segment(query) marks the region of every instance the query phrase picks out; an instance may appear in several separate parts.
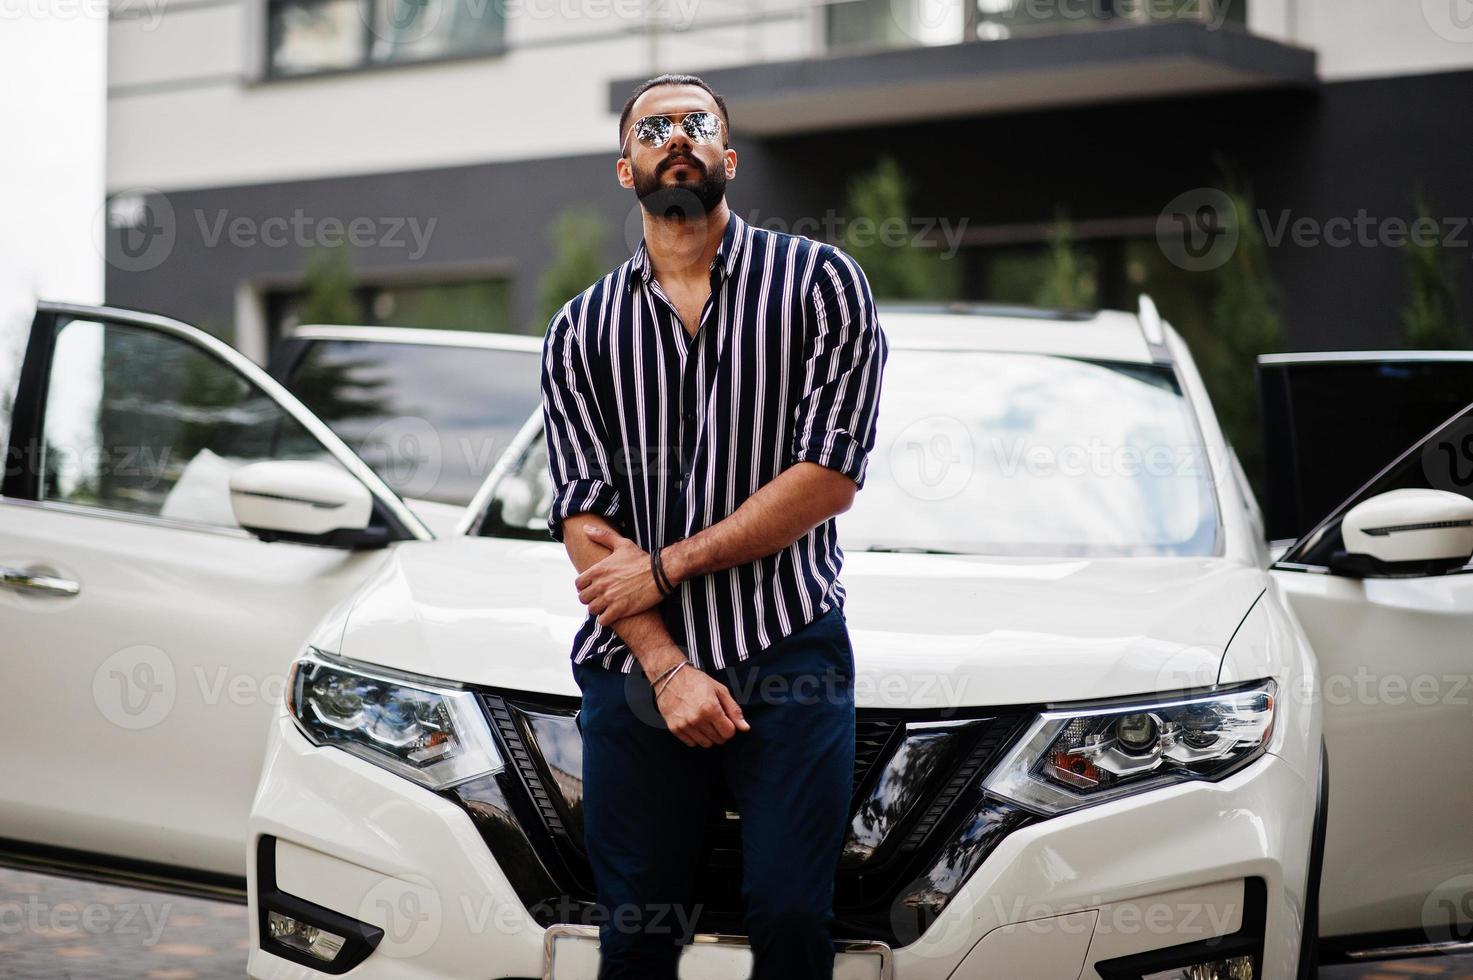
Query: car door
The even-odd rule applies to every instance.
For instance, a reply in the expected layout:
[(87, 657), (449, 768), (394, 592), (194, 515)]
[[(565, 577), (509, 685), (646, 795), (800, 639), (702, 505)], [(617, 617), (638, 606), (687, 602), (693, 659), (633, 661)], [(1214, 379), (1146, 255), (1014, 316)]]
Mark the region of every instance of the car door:
[[(1458, 398), (1465, 406), (1441, 423), (1403, 440), (1404, 450), (1389, 462), (1347, 458), (1336, 461), (1337, 472), (1370, 472), (1375, 474), (1307, 531), (1271, 567), (1271, 572), (1308, 636), (1319, 663), (1329, 766), (1329, 802), (1320, 897), (1320, 930), (1325, 952), (1473, 939), (1473, 669), (1473, 567), (1467, 555), (1437, 564), (1367, 567), (1348, 550), (1342, 528), (1352, 508), (1395, 490), (1431, 490), (1473, 499), (1473, 406), (1468, 386), (1459, 393), (1439, 390), (1437, 399)], [(1354, 429), (1319, 435), (1302, 427), (1314, 415), (1334, 426), (1334, 413), (1322, 404), (1300, 414), (1300, 437), (1315, 444), (1331, 438), (1350, 456), (1358, 450)], [(1316, 454), (1277, 458), (1280, 485), (1324, 481), (1326, 474), (1305, 472), (1320, 464)], [(1383, 444), (1387, 427), (1416, 427), (1425, 417), (1419, 409), (1396, 415), (1403, 399), (1388, 397), (1373, 445)], [(1427, 369), (1404, 371), (1408, 359), (1398, 354), (1387, 363), (1410, 384), (1426, 383)], [(1329, 391), (1324, 385), (1308, 385), (1317, 400)], [(1345, 390), (1340, 397), (1359, 403), (1362, 395)], [(1358, 356), (1360, 368), (1370, 367), (1370, 357)]]
[(313, 627), (384, 559), (384, 548), (337, 548), (259, 539), (235, 524), (226, 481), (236, 466), (269, 459), (316, 459), (342, 467), (369, 489), (381, 542), (430, 538), (430, 533), (374, 473), (296, 399), (243, 355), (202, 331), (163, 317), (104, 308), (42, 303), (34, 320), (16, 395), (0, 512), (0, 674), (5, 680), (5, 709), (0, 714), (4, 777), (0, 785), (0, 846), (14, 858), (128, 868), (231, 887), (244, 877), (246, 823), (270, 718), (281, 697), (285, 671)]

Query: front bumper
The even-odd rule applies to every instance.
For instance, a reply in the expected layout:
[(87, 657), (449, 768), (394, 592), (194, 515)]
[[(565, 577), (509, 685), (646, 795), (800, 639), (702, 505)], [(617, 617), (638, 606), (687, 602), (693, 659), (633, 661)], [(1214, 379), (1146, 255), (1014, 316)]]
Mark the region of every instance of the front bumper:
[[(919, 939), (892, 950), (895, 980), (997, 977), (1109, 977), (1147, 962), (1132, 958), (1162, 950), (1230, 952), (1245, 937), (1262, 958), (1260, 977), (1273, 980), (1295, 976), (1319, 757), (1309, 755), (1307, 741), (1290, 741), (1222, 782), (1179, 785), (1022, 826), (1003, 839)], [(249, 975), (258, 979), (330, 975), (262, 948), (262, 876), (256, 862), (266, 844), (277, 891), (362, 924), (375, 943), (350, 976), (397, 978), (540, 978), (546, 930), (531, 915), (468, 813), (453, 802), (337, 749), (311, 746), (283, 711), (273, 723), (262, 778), (251, 813), (248, 886), (252, 912)], [(683, 959), (682, 975), (689, 980), (726, 975), (702, 964), (702, 948), (692, 946)], [(1171, 952), (1155, 962), (1171, 964)]]

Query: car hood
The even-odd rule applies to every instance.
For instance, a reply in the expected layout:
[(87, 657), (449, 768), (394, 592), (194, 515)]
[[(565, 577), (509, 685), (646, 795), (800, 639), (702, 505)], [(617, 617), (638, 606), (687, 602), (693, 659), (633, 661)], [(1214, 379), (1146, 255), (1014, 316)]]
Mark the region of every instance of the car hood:
[[(849, 552), (844, 561), (845, 610), (855, 654), (857, 704), (884, 707), (935, 707), (1056, 702), (1174, 690), (1215, 682), (1227, 643), (1268, 580), (1263, 570), (1219, 558), (1054, 559)], [(585, 615), (573, 584), (575, 572), (560, 544), (460, 537), (400, 544), (362, 587), (348, 614), (338, 653), (348, 658), (474, 685), (575, 696), (580, 694), (568, 664), (572, 638)]]

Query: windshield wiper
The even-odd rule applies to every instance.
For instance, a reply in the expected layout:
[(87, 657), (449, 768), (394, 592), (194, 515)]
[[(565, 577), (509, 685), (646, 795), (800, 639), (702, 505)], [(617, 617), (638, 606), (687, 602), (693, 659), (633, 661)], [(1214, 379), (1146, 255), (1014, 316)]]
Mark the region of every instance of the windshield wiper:
[(862, 549), (863, 552), (872, 553), (894, 553), (917, 554), (952, 555), (963, 554), (959, 552), (937, 549), (906, 546), (880, 546)]

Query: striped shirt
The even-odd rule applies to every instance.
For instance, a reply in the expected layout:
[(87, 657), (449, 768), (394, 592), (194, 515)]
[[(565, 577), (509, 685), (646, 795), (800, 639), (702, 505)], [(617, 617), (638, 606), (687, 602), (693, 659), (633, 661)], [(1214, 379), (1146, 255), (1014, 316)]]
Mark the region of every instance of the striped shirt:
[[(631, 258), (567, 303), (551, 320), (544, 343), (541, 384), (549, 472), (554, 492), (547, 524), (554, 539), (563, 541), (563, 520), (577, 513), (599, 513), (646, 551), (678, 541), (726, 518), (757, 490), (797, 461), (810, 461), (843, 473), (862, 488), (875, 434), (883, 368), (888, 351), (867, 280), (855, 261), (833, 245), (754, 227), (732, 213), (710, 271), (712, 292), (692, 337), (656, 279), (643, 241)], [(657, 606), (672, 637), (693, 665), (716, 670), (751, 657), (845, 600), (835, 520), (832, 516), (774, 555), (684, 581)], [(637, 659), (616, 632), (589, 613), (573, 638), (572, 660), (630, 672)]]

